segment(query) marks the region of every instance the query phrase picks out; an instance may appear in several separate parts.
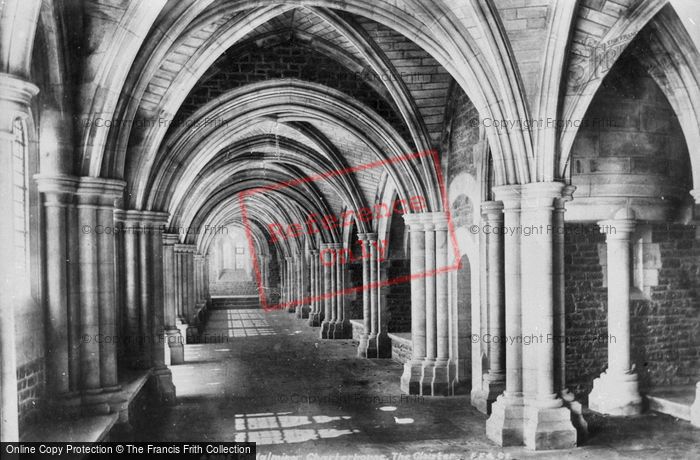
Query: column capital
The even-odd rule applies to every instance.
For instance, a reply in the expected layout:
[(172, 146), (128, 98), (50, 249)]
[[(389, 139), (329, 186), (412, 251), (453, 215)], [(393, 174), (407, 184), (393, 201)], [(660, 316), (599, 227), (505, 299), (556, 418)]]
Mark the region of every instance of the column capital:
[(39, 88), (35, 85), (18, 77), (5, 73), (0, 72), (0, 95), (2, 95), (0, 102), (8, 101), (14, 103), (24, 105), (29, 105), (33, 97), (39, 92)]
[(179, 237), (177, 234), (171, 233), (164, 233), (162, 234), (163, 244), (165, 245), (172, 246), (179, 243)]
[(410, 230), (423, 230), (423, 222), (421, 216), (423, 214), (405, 214), (401, 217), (403, 217), (405, 224), (409, 226)]
[(175, 252), (189, 254), (193, 254), (195, 253), (197, 249), (196, 245), (188, 244), (181, 244), (179, 243), (174, 245), (174, 248)]
[(502, 219), (503, 214), (504, 204), (500, 201), (486, 201), (481, 203), (481, 209), (482, 215), (488, 217), (488, 220), (498, 220)]
[(359, 233), (357, 238), (361, 241), (377, 241), (378, 237), (378, 233)]
[(77, 190), (78, 184), (78, 180), (76, 177), (67, 175), (45, 176), (36, 174), (34, 178), (37, 184), (38, 191), (44, 194), (44, 204), (47, 206), (64, 206), (72, 202), (72, 198)]
[(562, 197), (562, 193), (566, 185), (560, 182), (537, 182), (522, 185), (522, 193), (521, 209), (553, 209), (554, 205), (554, 200)]
[(497, 200), (503, 202), (503, 210), (513, 210), (520, 209), (522, 196), (522, 185), (518, 184), (506, 185), (494, 187), (492, 189)]
[(104, 178), (83, 176), (79, 178), (79, 182), (76, 194), (81, 204), (96, 205), (98, 206), (113, 207), (116, 200), (122, 197), (124, 190), (126, 186), (126, 182), (120, 180)]
[(613, 219), (604, 220), (597, 222), (600, 228), (600, 232), (606, 234), (606, 240), (624, 240), (629, 239), (630, 234), (634, 231), (636, 224), (636, 216), (633, 210), (626, 208), (622, 208), (614, 215)]

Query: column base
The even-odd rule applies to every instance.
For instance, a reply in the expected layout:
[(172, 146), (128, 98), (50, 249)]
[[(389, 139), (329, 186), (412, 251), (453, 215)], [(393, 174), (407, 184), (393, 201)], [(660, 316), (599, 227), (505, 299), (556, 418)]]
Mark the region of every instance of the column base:
[(429, 361), (425, 361), (422, 367), (421, 390), (423, 396), (449, 396), (449, 381), (450, 383), (448, 360), (431, 360)]
[(489, 439), (490, 439), (502, 447), (523, 445), (524, 441), (524, 437), (523, 433), (525, 418), (525, 408), (522, 396), (507, 396), (502, 393), (491, 406), (491, 414), (486, 423), (486, 433)]
[(571, 422), (571, 415), (569, 409), (563, 407), (561, 399), (554, 399), (549, 406), (558, 404), (560, 407), (543, 407), (532, 405), (525, 405), (525, 422), (523, 431), (524, 443), (527, 448), (534, 450), (545, 450), (574, 448), (577, 444), (577, 432)]
[(181, 332), (177, 329), (166, 331), (166, 338), (168, 345), (170, 360), (170, 364), (173, 365), (184, 364), (184, 341)]
[(305, 305), (303, 306), (298, 306), (296, 310), (296, 317), (299, 319), (305, 319), (309, 318), (310, 312), (310, 307)]
[(357, 356), (360, 358), (369, 358), (368, 353), (369, 339), (368, 335), (363, 333), (360, 338), (357, 350)]
[(368, 336), (367, 357), (373, 359), (386, 359), (392, 357), (392, 343), (390, 338), (384, 333), (381, 333), (374, 337)]
[(411, 360), (411, 361), (405, 363), (403, 372), (400, 383), (400, 387), (403, 392), (410, 395), (421, 395), (422, 361)]
[(329, 333), (331, 329), (331, 323), (328, 321), (324, 321), (321, 323), (320, 338), (323, 339), (327, 339), (331, 338)]
[(55, 414), (57, 418), (61, 419), (66, 418), (71, 418), (79, 416), (83, 414), (82, 397), (77, 391), (54, 396), (47, 401), (47, 411), (52, 414)]
[(485, 374), (483, 378), (482, 389), (472, 392), (472, 405), (478, 410), (484, 414), (488, 415), (491, 414), (492, 405), (505, 390), (505, 381), (502, 377), (489, 374)]
[(690, 420), (691, 424), (696, 425), (694, 426), (700, 427), (700, 381), (696, 385), (696, 395), (695, 400), (690, 410), (691, 415), (690, 416)]
[(605, 372), (598, 378), (593, 380), (593, 388), (589, 396), (589, 408), (594, 411), (609, 415), (622, 416), (639, 415), (642, 411), (642, 399), (639, 393), (637, 375), (634, 373), (619, 375), (612, 375)]
[(322, 319), (322, 315), (319, 313), (310, 313), (309, 316), (309, 321), (308, 323), (310, 327), (320, 327), (321, 325)]
[(295, 314), (296, 312), (297, 307), (295, 306), (288, 306), (287, 308), (286, 306), (286, 311), (291, 314)]
[(344, 320), (333, 323), (332, 328), (332, 337), (334, 340), (347, 339), (352, 339), (352, 326), (348, 320)]
[(152, 388), (160, 403), (168, 405), (175, 404), (176, 398), (176, 389), (172, 380), (172, 372), (166, 367), (154, 369), (152, 374), (151, 381)]

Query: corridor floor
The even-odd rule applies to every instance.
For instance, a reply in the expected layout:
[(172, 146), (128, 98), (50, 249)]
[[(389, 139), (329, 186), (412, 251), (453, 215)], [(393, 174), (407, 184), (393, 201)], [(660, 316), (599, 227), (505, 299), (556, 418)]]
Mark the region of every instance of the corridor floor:
[(587, 414), (592, 436), (585, 446), (569, 451), (531, 452), (521, 448), (498, 448), (485, 437), (485, 417), (470, 406), (468, 396), (445, 398), (424, 398), (401, 395), (398, 383), (402, 366), (390, 360), (363, 360), (355, 357), (355, 345), (351, 340), (331, 341), (318, 339), (318, 331), (289, 313), (246, 310), (213, 310), (204, 335), (206, 343), (186, 346), (186, 364), (172, 367), (178, 398), (178, 405), (148, 410), (146, 421), (129, 436), (134, 440), (153, 441), (216, 441), (233, 440), (258, 442), (257, 453), (316, 458), (311, 455), (384, 455), (387, 460), (437, 460), (440, 452), (444, 458), (700, 458), (700, 430), (670, 417), (652, 414), (625, 420)]

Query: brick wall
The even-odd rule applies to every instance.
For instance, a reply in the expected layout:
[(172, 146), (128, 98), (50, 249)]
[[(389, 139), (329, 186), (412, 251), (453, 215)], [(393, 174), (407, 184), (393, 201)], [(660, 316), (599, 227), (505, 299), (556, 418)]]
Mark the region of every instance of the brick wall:
[[(662, 385), (690, 384), (700, 379), (700, 239), (695, 238), (695, 228), (680, 224), (655, 224), (651, 226), (652, 243), (659, 245), (661, 263), (657, 285), (651, 286), (649, 298), (636, 298), (631, 304), (632, 361), (636, 364), (642, 389)], [(607, 366), (607, 289), (604, 283), (604, 274), (599, 254), (606, 254), (598, 248), (605, 242), (605, 235), (598, 233), (595, 225), (567, 224), (565, 267), (566, 271), (567, 385), (581, 397), (586, 397), (592, 387), (592, 382)]]
[(44, 395), (45, 385), (45, 361), (43, 357), (17, 367), (17, 383), (19, 414), (20, 432), (28, 424), (35, 420), (41, 408), (41, 401)]

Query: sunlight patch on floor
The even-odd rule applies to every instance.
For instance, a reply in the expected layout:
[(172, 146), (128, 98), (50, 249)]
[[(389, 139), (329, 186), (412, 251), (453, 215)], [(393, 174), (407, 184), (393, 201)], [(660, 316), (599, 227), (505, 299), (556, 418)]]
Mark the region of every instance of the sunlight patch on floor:
[(241, 414), (235, 415), (235, 442), (255, 442), (259, 444), (275, 444), (298, 443), (315, 440), (332, 438), (359, 433), (359, 430), (352, 428), (320, 427), (313, 426), (335, 422), (343, 422), (351, 419), (351, 416), (305, 416), (293, 415), (289, 412), (281, 413)]

